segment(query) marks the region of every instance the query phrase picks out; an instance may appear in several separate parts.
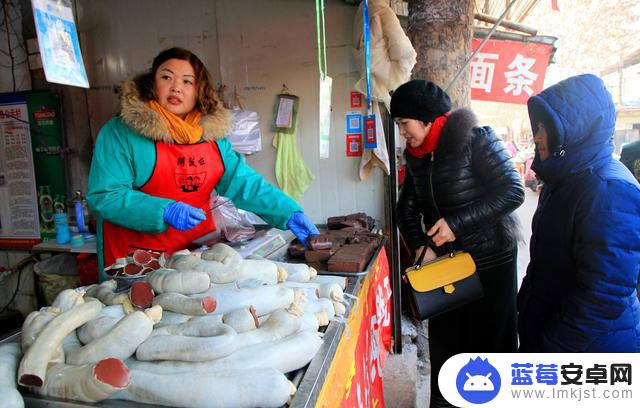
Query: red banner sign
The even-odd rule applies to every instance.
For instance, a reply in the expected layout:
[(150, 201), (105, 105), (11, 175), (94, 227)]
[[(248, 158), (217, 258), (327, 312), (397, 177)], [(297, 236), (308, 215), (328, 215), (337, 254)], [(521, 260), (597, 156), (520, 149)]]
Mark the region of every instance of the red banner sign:
[(352, 407), (373, 408), (384, 408), (384, 402), (382, 380), (382, 370), (391, 345), (391, 292), (388, 260), (383, 247), (362, 285), (358, 295), (358, 299), (348, 318), (348, 328), (343, 334), (335, 354), (316, 404), (316, 408)]
[[(552, 48), (549, 44), (528, 43), (504, 40), (489, 40), (471, 62), (471, 98), (475, 100), (481, 100), (521, 104), (525, 104), (530, 97), (540, 92), (543, 87), (545, 74)], [(474, 52), (481, 42), (481, 39), (473, 39), (472, 45)]]

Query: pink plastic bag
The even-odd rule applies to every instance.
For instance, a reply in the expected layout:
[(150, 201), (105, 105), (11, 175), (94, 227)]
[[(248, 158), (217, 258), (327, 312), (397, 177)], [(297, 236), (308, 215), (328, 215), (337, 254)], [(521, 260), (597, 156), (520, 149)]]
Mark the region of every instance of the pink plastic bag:
[(232, 243), (239, 243), (249, 241), (255, 237), (256, 231), (252, 224), (245, 219), (239, 212), (231, 200), (225, 197), (218, 196), (213, 199), (212, 213), (217, 227), (228, 241)]

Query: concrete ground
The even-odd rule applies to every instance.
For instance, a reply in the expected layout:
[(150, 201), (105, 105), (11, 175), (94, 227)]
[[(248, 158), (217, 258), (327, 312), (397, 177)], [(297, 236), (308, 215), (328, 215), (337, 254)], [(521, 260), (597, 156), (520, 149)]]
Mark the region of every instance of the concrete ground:
[[(425, 408), (429, 407), (430, 391), (430, 363), (428, 353), (428, 340), (427, 321), (417, 323), (408, 317), (402, 316), (402, 332), (403, 350), (402, 354), (388, 356), (383, 373), (383, 382), (385, 402), (385, 406), (393, 408)], [(529, 259), (529, 241), (531, 234), (531, 220), (538, 202), (538, 194), (527, 188), (525, 195), (525, 202), (516, 212), (520, 220), (523, 240), (519, 245), (518, 258), (518, 286), (524, 276)]]

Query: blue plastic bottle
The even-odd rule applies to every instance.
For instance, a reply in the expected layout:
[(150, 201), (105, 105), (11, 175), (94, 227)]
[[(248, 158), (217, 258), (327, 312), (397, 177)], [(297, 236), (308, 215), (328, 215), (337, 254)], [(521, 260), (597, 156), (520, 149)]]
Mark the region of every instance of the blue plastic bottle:
[(67, 213), (55, 213), (54, 216), (54, 220), (56, 235), (56, 242), (59, 244), (65, 244), (69, 243), (70, 239), (70, 234), (69, 225), (67, 221)]

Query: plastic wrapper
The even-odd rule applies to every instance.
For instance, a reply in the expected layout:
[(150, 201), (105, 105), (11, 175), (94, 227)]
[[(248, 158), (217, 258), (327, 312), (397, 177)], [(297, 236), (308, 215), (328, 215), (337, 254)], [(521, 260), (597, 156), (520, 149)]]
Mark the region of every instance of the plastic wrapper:
[(247, 220), (245, 216), (241, 215), (231, 200), (225, 197), (217, 196), (215, 200), (212, 210), (216, 226), (230, 243), (239, 243), (249, 241), (255, 237), (256, 231), (252, 224)]
[(227, 137), (235, 151), (242, 154), (251, 154), (262, 150), (260, 126), (260, 116), (255, 112), (243, 109), (235, 108), (231, 112), (234, 117), (234, 124)]

